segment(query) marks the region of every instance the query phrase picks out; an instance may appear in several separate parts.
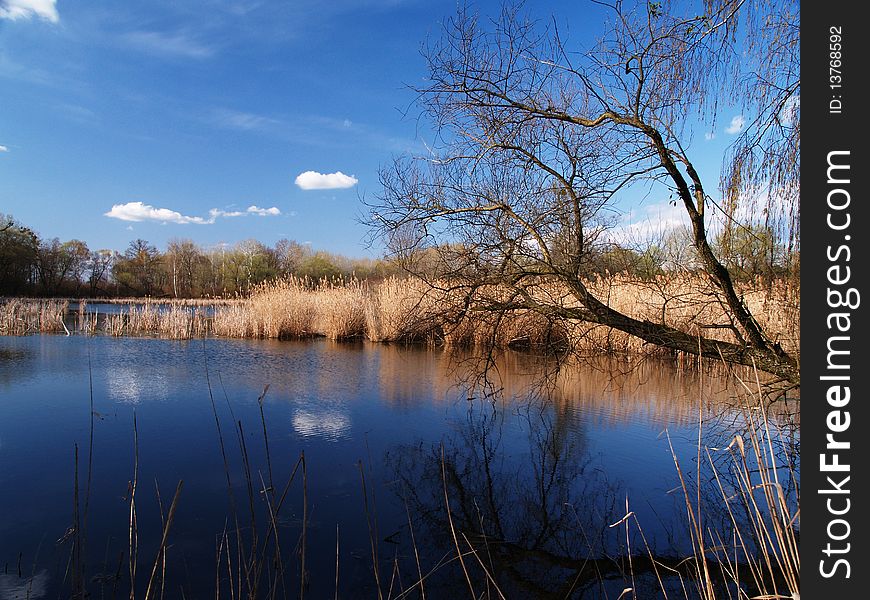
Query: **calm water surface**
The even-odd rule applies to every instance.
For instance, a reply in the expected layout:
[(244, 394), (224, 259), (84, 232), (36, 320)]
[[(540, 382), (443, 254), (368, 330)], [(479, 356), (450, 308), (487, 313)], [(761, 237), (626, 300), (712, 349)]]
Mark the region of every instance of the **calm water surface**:
[[(646, 364), (623, 375), (591, 369), (573, 370), (561, 377), (549, 394), (528, 394), (537, 360), (512, 353), (499, 364), (499, 394), (488, 398), (457, 383), (462, 368), (442, 352), (363, 343), (203, 340), (193, 341), (73, 336), (0, 337), (0, 599), (70, 597), (75, 572), (83, 573), (82, 587), (105, 598), (130, 596), (130, 495), (136, 480), (136, 587), (141, 597), (158, 551), (162, 524), (178, 482), (184, 481), (168, 540), (165, 598), (205, 598), (230, 597), (229, 585), (237, 589), (239, 556), (250, 558), (253, 535), (273, 560), (275, 539), (266, 535), (271, 522), (277, 526), (282, 567), (265, 560), (262, 581), (285, 581), (276, 597), (298, 598), (302, 554), (307, 574), (305, 598), (333, 598), (336, 590), (336, 561), (341, 598), (393, 597), (416, 580), (427, 572), (427, 597), (469, 596), (445, 508), (445, 489), (460, 545), (485, 548), (491, 571), (512, 597), (544, 597), (545, 592), (573, 590), (574, 597), (602, 597), (625, 588), (623, 579), (595, 562), (610, 584), (579, 574), (581, 562), (625, 553), (625, 529), (607, 527), (632, 510), (655, 552), (672, 557), (688, 551), (682, 519), (685, 513), (666, 431), (680, 461), (689, 466), (695, 458), (699, 418), (726, 413), (731, 391), (723, 380), (676, 372), (664, 364)], [(705, 426), (704, 436), (717, 436), (718, 419)], [(477, 572), (477, 594), (484, 590), (487, 576)]]

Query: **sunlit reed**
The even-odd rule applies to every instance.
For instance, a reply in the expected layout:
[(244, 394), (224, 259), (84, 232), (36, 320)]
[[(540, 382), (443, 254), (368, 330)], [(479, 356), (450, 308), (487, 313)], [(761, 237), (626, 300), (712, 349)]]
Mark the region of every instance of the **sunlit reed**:
[[(446, 282), (433, 286), (419, 279), (391, 277), (379, 282), (288, 277), (258, 285), (249, 297), (228, 300), (130, 299), (119, 303), (125, 310), (99, 318), (87, 309), (101, 301), (79, 302), (75, 329), (88, 335), (102, 331), (110, 335), (150, 335), (173, 339), (188, 339), (209, 336), (240, 338), (296, 339), (322, 336), (333, 340), (366, 339), (376, 342), (419, 343), (457, 347), (521, 348), (535, 350), (555, 348), (572, 350), (575, 354), (664, 355), (685, 363), (694, 360), (609, 327), (541, 314), (523, 307), (492, 311), (482, 307), (504, 304), (509, 292), (499, 286), (474, 291), (476, 302), (466, 303), (465, 291)], [(633, 318), (667, 325), (702, 336), (732, 342), (739, 340), (716, 289), (694, 274), (674, 274), (643, 280), (616, 275), (588, 280), (587, 287), (608, 305)], [(799, 354), (800, 289), (797, 283), (785, 280), (769, 282), (759, 280), (741, 284), (739, 293), (764, 330), (789, 353)], [(0, 334), (19, 335), (36, 332), (65, 332), (62, 318), (68, 308), (67, 300), (39, 300), (7, 299), (0, 304)], [(545, 283), (528, 288), (532, 298), (550, 306), (575, 307), (577, 301), (559, 284)]]
[(52, 333), (65, 332), (63, 318), (69, 306), (69, 302), (65, 300), (43, 299), (36, 300), (12, 298), (10, 299), (0, 299), (0, 335), (25, 335), (31, 333)]

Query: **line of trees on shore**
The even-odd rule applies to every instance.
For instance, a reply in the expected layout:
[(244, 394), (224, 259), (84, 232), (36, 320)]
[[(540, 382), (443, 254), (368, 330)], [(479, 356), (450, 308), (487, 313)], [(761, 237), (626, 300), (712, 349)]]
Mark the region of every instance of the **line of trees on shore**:
[(366, 258), (352, 258), (313, 249), (308, 245), (284, 238), (271, 247), (254, 240), (246, 240), (236, 244), (205, 248), (188, 239), (172, 239), (163, 251), (144, 239), (133, 239), (123, 252), (111, 249), (92, 250), (82, 240), (61, 241), (57, 238), (42, 238), (34, 231), (9, 217), (0, 215), (0, 295), (9, 296), (119, 297), (142, 296), (189, 298), (244, 296), (262, 282), (291, 274), (312, 280), (345, 278), (378, 279), (399, 273), (398, 266), (386, 260)]
[[(0, 296), (127, 297), (145, 296), (187, 298), (245, 296), (256, 286), (266, 281), (290, 275), (314, 281), (344, 279), (379, 280), (389, 276), (406, 274), (403, 265), (396, 260), (348, 257), (320, 250), (292, 240), (281, 239), (272, 247), (255, 240), (205, 248), (188, 239), (172, 239), (163, 252), (143, 238), (132, 240), (123, 252), (110, 249), (91, 250), (85, 242), (75, 239), (63, 242), (56, 238), (42, 238), (38, 233), (9, 216), (0, 215)], [(687, 231), (677, 230), (641, 251), (611, 243), (599, 246), (591, 272), (599, 274), (626, 274), (646, 278), (676, 270), (691, 270), (695, 261)], [(728, 267), (737, 279), (780, 276), (796, 266), (796, 256), (787, 256), (774, 235), (761, 227), (741, 230), (716, 240), (721, 247), (727, 245)]]

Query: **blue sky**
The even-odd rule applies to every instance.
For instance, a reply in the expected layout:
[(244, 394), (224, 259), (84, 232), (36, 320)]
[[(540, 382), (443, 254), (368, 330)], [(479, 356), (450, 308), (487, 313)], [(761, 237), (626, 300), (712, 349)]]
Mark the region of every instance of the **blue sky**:
[[(255, 238), (270, 246), (283, 237), (351, 256), (377, 256), (381, 249), (365, 247), (366, 228), (357, 222), (364, 208), (360, 199), (378, 193), (377, 169), (399, 153), (423, 151), (427, 129), (416, 118), (410, 86), (421, 83), (427, 72), (419, 50), (427, 38), (438, 37), (441, 21), (456, 10), (456, 1), (428, 0), (261, 0), (110, 0), (0, 0), (0, 212), (10, 214), (46, 238), (81, 239), (92, 248), (124, 249), (131, 239), (144, 238), (162, 249), (171, 238), (189, 238), (205, 247)], [(552, 13), (572, 26), (572, 36), (580, 38), (601, 29), (593, 3), (566, 1), (530, 5), (543, 18)], [(738, 113), (723, 116), (708, 154), (711, 168), (718, 167), (726, 129)], [(658, 219), (676, 218), (665, 204), (641, 207), (634, 213)], [(496, 14), (501, 3), (484, 1), (473, 4), (482, 13)]]

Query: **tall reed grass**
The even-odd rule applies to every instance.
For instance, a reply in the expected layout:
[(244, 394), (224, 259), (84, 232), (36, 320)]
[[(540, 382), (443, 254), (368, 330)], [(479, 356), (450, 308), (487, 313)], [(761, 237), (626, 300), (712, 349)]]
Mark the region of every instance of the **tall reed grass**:
[(448, 307), (439, 305), (426, 284), (421, 280), (390, 277), (371, 289), (368, 298), (365, 309), (366, 321), (366, 335), (369, 340), (379, 342), (434, 342), (441, 332), (443, 321), (440, 317)]
[(63, 300), (44, 299), (36, 300), (11, 298), (9, 299), (0, 299), (0, 335), (25, 335), (31, 333), (54, 333), (66, 331), (63, 318), (67, 311), (70, 302)]
[(368, 284), (354, 279), (347, 282), (339, 281), (321, 281), (311, 293), (311, 300), (315, 314), (314, 321), (314, 331), (332, 340), (342, 340), (358, 338), (363, 338), (366, 334), (366, 308), (369, 302), (370, 290)]
[[(727, 447), (722, 448), (707, 446), (699, 435), (697, 464), (692, 478), (673, 454), (686, 510), (687, 527), (694, 551), (691, 567), (695, 596), (706, 600), (726, 598), (800, 598), (800, 561), (799, 546), (800, 512), (799, 478), (795, 463), (789, 459), (794, 450), (789, 441), (790, 436), (778, 422), (770, 418), (769, 405), (757, 380), (743, 408), (743, 420)], [(712, 485), (714, 496), (706, 499), (701, 492), (704, 480)], [(724, 523), (725, 527), (710, 526), (712, 522)]]
[[(153, 335), (181, 340), (211, 335), (224, 337), (286, 339), (322, 336), (335, 340), (366, 339), (377, 342), (422, 343), (451, 347), (538, 348), (567, 347), (580, 354), (620, 354), (671, 355), (669, 351), (608, 327), (548, 317), (526, 309), (491, 311), (466, 304), (463, 294), (445, 282), (442, 289), (415, 278), (392, 277), (379, 282), (352, 280), (314, 280), (290, 277), (261, 284), (246, 298), (230, 300), (129, 300), (124, 313), (107, 315), (101, 320), (90, 317), (80, 302), (78, 328), (86, 334), (102, 330), (111, 335)], [(642, 281), (617, 275), (589, 280), (587, 286), (610, 306), (637, 319), (661, 323), (709, 337), (734, 341), (724, 303), (707, 281), (693, 274), (670, 274)], [(798, 283), (783, 280), (771, 282), (756, 281), (741, 284), (739, 292), (761, 326), (787, 351), (798, 356), (800, 343), (800, 291)], [(0, 334), (62, 331), (67, 301), (9, 299), (0, 304)], [(543, 282), (529, 290), (542, 304), (570, 306), (577, 302), (558, 284)], [(483, 305), (497, 305), (507, 299), (506, 290), (494, 286), (474, 292)]]
[[(129, 305), (126, 312), (105, 315), (102, 326), (104, 332), (113, 336), (138, 335), (153, 335), (169, 339), (188, 339), (206, 336), (209, 332), (209, 319), (205, 308), (188, 306), (179, 304), (167, 304), (149, 301), (142, 303)], [(86, 319), (79, 318), (79, 329), (84, 333), (94, 333), (99, 329), (98, 319), (93, 319), (93, 325)]]

